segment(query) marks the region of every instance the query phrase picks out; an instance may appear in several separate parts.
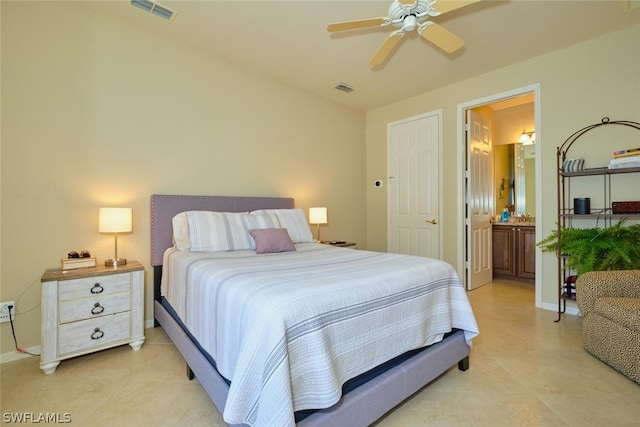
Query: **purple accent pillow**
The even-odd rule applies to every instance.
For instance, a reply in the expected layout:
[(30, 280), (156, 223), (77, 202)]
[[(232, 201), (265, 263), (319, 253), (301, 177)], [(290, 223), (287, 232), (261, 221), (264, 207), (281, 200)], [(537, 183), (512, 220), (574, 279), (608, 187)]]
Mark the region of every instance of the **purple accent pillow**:
[(267, 253), (273, 253), (295, 251), (296, 249), (290, 237), (286, 228), (269, 228), (265, 229), (252, 229), (248, 231), (253, 238), (256, 245), (256, 253), (260, 254)]

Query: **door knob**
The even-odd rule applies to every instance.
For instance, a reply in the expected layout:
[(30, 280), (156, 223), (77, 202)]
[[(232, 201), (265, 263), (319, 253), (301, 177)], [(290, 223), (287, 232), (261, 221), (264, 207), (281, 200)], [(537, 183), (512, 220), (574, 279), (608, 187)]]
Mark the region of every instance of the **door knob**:
[(427, 220), (424, 222), (428, 223), (435, 224), (433, 225), (437, 224), (437, 219), (433, 219), (431, 220)]

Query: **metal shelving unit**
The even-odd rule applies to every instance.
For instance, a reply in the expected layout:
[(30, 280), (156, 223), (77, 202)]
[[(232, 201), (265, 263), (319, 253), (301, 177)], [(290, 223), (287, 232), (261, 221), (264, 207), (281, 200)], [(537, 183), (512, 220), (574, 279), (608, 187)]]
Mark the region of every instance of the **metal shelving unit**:
[[(583, 220), (588, 219), (602, 221), (600, 226), (604, 228), (608, 227), (622, 219), (640, 220), (640, 214), (614, 214), (611, 206), (612, 178), (617, 175), (640, 173), (640, 167), (613, 169), (605, 167), (592, 168), (570, 172), (563, 170), (570, 149), (583, 135), (592, 130), (604, 126), (625, 126), (640, 131), (640, 123), (631, 121), (610, 121), (609, 117), (604, 117), (600, 122), (585, 127), (577, 131), (564, 141), (562, 145), (557, 148), (557, 204), (558, 208), (557, 233), (559, 240), (563, 228), (571, 228), (575, 219)], [(576, 214), (571, 204), (571, 181), (576, 178), (598, 176), (602, 177), (602, 190), (604, 205), (593, 209), (594, 212), (587, 214)], [(572, 274), (565, 267), (568, 257), (560, 253), (560, 249), (558, 245), (558, 280), (559, 284), (558, 301), (558, 317), (555, 322), (559, 321), (566, 310), (566, 300), (575, 301), (575, 294), (571, 293), (570, 288), (565, 290), (565, 283)]]

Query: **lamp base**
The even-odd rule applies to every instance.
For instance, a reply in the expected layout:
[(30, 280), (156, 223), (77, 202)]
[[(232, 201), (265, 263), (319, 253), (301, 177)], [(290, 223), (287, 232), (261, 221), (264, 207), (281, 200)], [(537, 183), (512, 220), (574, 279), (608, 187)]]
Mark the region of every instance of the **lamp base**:
[(127, 261), (126, 259), (122, 258), (116, 258), (114, 259), (109, 259), (105, 260), (105, 266), (112, 267), (116, 267), (124, 265), (126, 265)]

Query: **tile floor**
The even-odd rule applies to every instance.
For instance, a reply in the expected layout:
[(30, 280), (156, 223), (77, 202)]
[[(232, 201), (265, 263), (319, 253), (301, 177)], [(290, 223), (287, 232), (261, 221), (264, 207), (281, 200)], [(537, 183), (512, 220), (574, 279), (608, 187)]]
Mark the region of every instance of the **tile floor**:
[[(556, 313), (534, 308), (534, 287), (506, 281), (497, 281), (468, 293), (480, 326), (480, 336), (475, 339), (471, 355), (471, 368), (464, 373), (453, 368), (380, 420), (376, 427), (411, 426), (640, 426), (640, 386), (598, 361), (583, 350), (580, 331), (581, 318), (568, 315), (555, 324)], [(54, 374), (45, 376), (38, 367), (39, 359), (35, 357), (2, 364), (0, 405), (3, 424), (10, 413), (57, 413), (70, 415), (72, 426), (216, 426), (225, 424), (198, 382), (186, 380), (184, 362), (160, 328), (146, 330), (147, 341), (138, 353), (125, 346), (65, 361), (63, 361)]]

